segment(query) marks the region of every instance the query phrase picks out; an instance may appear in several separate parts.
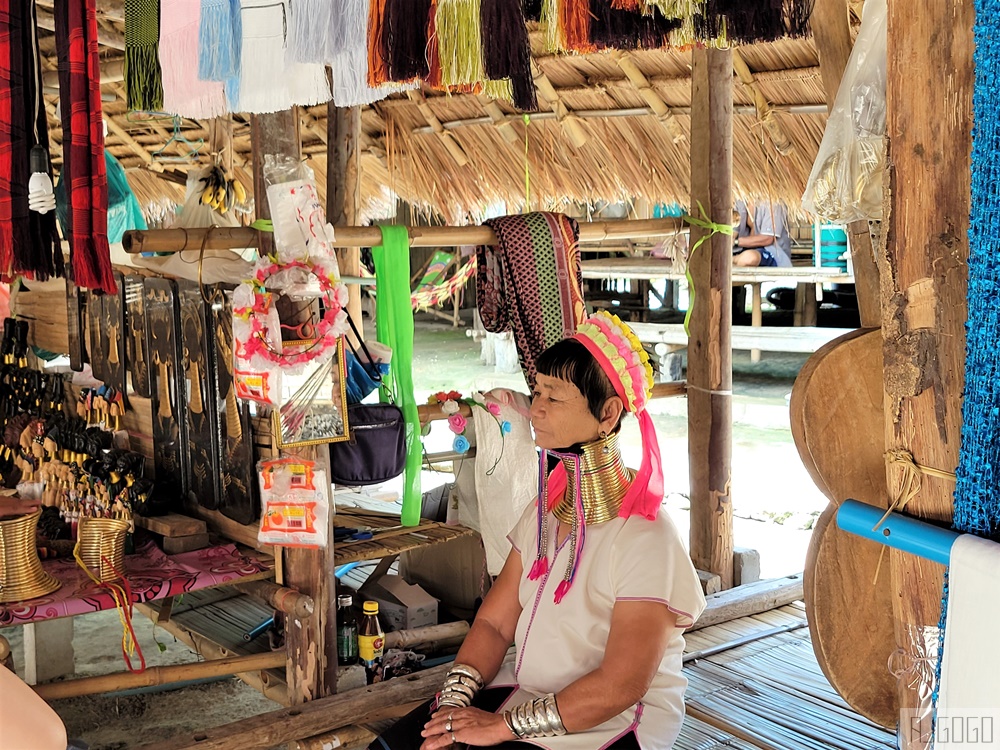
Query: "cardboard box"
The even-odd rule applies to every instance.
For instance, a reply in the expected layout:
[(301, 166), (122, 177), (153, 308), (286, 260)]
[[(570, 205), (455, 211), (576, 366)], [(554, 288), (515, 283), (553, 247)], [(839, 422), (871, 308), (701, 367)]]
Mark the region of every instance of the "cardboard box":
[(419, 586), (406, 583), (401, 577), (394, 575), (386, 575), (376, 580), (366, 582), (359, 591), (359, 598), (361, 602), (368, 600), (375, 601), (379, 603), (379, 618), (384, 630), (389, 631), (409, 629), (437, 624), (438, 614), (438, 601)]
[(477, 599), (484, 597), (490, 586), (491, 579), (486, 570), (485, 554), (481, 537), (475, 533), (430, 546), (402, 552), (399, 563), (399, 573), (407, 582), (421, 586), (433, 596), (438, 598), (444, 609), (457, 616), (472, 619)]

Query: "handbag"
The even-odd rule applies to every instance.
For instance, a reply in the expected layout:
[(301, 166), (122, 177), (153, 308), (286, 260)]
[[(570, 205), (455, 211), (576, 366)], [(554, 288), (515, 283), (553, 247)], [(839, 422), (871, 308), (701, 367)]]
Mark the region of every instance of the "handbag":
[(349, 486), (377, 485), (403, 473), (406, 457), (405, 422), (402, 410), (393, 403), (375, 404), (353, 404), (346, 408), (351, 439), (330, 444), (331, 478), (334, 483)]

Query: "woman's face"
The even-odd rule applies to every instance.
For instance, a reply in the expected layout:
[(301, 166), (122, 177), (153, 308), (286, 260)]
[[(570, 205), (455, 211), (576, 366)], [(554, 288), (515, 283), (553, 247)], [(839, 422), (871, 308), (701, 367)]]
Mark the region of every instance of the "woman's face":
[(535, 442), (538, 447), (549, 450), (564, 449), (575, 444), (590, 442), (599, 438), (601, 424), (589, 410), (587, 400), (574, 383), (542, 374), (538, 374), (531, 404), (531, 420), (535, 434)]

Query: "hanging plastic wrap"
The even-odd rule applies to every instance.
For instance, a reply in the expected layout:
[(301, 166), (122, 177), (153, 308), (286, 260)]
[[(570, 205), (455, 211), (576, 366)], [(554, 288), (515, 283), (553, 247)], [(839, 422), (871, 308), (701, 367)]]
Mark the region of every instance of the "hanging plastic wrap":
[(334, 239), (334, 228), (327, 223), (323, 207), (319, 200), (313, 173), (309, 168), (290, 158), (270, 155), (265, 155), (264, 176), (273, 227), (277, 262), (282, 263), (309, 258), (330, 258), (336, 263), (334, 250), (331, 245)]
[(865, 4), (863, 20), (846, 69), (802, 200), (803, 207), (827, 222), (846, 223), (861, 220), (882, 220), (882, 183), (885, 160), (886, 87), (886, 0), (870, 0)]
[(265, 544), (321, 548), (327, 546), (330, 507), (329, 494), (330, 485), (324, 470), (316, 468), (314, 462), (288, 458), (270, 461), (262, 461), (258, 465), (262, 512), (258, 541)]

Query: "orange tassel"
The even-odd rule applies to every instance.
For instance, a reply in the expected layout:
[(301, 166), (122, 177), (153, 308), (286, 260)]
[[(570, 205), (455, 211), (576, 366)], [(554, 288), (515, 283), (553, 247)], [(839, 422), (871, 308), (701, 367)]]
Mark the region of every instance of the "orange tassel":
[(583, 53), (594, 52), (595, 48), (590, 39), (590, 0), (562, 0), (559, 9), (560, 17), (559, 21), (564, 33), (567, 50)]
[(436, 24), (437, 0), (432, 0), (429, 14), (427, 39), (428, 38), (427, 54), (429, 70), (425, 83), (435, 90), (442, 90), (441, 77), (441, 67), (440, 63), (438, 39), (436, 32)]
[(388, 66), (385, 56), (385, 52), (382, 46), (383, 32), (383, 26), (385, 19), (385, 0), (371, 0), (369, 12), (367, 36), (368, 40), (368, 84), (372, 87), (377, 87), (389, 81)]

